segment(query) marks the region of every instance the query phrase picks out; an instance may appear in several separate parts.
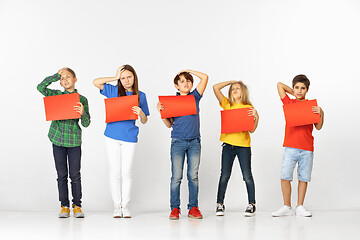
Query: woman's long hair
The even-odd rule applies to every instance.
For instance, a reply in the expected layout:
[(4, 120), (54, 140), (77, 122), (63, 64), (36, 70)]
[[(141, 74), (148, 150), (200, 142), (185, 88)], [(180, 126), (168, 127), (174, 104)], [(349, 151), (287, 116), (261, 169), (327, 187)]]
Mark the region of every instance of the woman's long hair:
[[(133, 95), (137, 95), (138, 97), (138, 101), (140, 105), (140, 97), (138, 87), (138, 78), (136, 73), (133, 67), (127, 64), (125, 65), (124, 66), (124, 70), (127, 70), (133, 73), (134, 79), (134, 83), (132, 87), (133, 91)], [(125, 96), (126, 96), (126, 91), (122, 84), (120, 79), (118, 79), (118, 84), (117, 82), (118, 88), (118, 97)]]
[(242, 104), (247, 105), (251, 105), (252, 107), (252, 104), (249, 97), (249, 93), (248, 89), (244, 83), (240, 81), (239, 81), (231, 84), (228, 92), (228, 97), (230, 102), (230, 106), (232, 106), (235, 102), (235, 100), (232, 94), (232, 86), (235, 84), (239, 84), (240, 86), (241, 95), (241, 99), (240, 100)]

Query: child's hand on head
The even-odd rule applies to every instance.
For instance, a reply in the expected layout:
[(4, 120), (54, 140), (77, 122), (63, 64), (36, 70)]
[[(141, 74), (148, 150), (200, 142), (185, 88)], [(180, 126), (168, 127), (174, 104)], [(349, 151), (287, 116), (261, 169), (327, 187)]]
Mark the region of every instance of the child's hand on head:
[(77, 103), (81, 106), (74, 106), (74, 110), (82, 115), (84, 112), (84, 107), (82, 103), (80, 102)]
[(164, 111), (164, 108), (161, 102), (158, 102), (157, 105), (157, 109), (160, 113), (163, 109)]
[(66, 69), (64, 68), (60, 68), (62, 69), (58, 70), (58, 74), (60, 74), (61, 76), (62, 72)]
[(120, 77), (121, 73), (125, 70), (125, 66), (123, 65), (119, 67), (116, 74), (116, 78), (120, 79)]
[(187, 72), (188, 74), (189, 70), (183, 70), (177, 73), (179, 74), (176, 75), (180, 75), (182, 73)]

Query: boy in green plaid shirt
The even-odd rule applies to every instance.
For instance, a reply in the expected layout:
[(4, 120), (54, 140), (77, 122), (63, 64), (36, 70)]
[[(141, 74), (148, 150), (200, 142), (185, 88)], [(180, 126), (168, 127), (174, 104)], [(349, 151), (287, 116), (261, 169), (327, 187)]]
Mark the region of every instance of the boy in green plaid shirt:
[[(78, 123), (80, 119), (69, 119), (67, 120), (60, 120), (52, 121), (49, 131), (48, 136), (53, 145), (53, 152), (57, 174), (59, 197), (61, 204), (61, 211), (59, 215), (60, 218), (66, 218), (70, 216), (70, 204), (68, 196), (68, 176), (70, 174), (72, 195), (73, 196), (72, 205), (75, 218), (83, 218), (84, 214), (81, 210), (81, 199), (82, 195), (81, 188), (81, 176), (80, 172), (81, 162), (81, 135), (82, 131)], [(74, 71), (69, 68), (62, 68), (55, 75), (45, 78), (36, 88), (45, 96), (51, 96), (64, 94), (77, 93), (75, 86), (77, 79)], [(81, 125), (87, 128), (90, 124), (90, 117), (88, 103), (86, 97), (80, 95), (80, 101), (78, 106), (74, 106), (74, 111), (75, 111), (81, 114)], [(60, 80), (60, 85), (64, 88), (63, 92), (59, 90), (54, 90), (47, 88), (50, 84)]]

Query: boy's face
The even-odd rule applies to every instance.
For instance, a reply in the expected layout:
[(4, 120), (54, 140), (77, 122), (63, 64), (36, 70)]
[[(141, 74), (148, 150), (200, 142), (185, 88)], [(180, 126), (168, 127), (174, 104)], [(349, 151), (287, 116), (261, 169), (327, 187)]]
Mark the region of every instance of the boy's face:
[(133, 91), (134, 80), (134, 76), (132, 72), (128, 70), (126, 70), (121, 73), (120, 78), (121, 83), (127, 92), (128, 91)]
[(77, 80), (77, 78), (74, 78), (72, 74), (69, 71), (65, 70), (61, 72), (60, 84), (65, 90), (69, 90), (73, 91), (75, 88), (75, 84)]
[(179, 83), (175, 84), (175, 88), (179, 90), (180, 94), (184, 95), (188, 94), (191, 90), (193, 86), (193, 84), (190, 80), (186, 79), (182, 74), (179, 78), (178, 82)]
[(307, 87), (303, 83), (299, 82), (295, 84), (293, 88), (294, 93), (294, 97), (295, 96), (297, 100), (305, 100), (305, 96), (308, 91)]

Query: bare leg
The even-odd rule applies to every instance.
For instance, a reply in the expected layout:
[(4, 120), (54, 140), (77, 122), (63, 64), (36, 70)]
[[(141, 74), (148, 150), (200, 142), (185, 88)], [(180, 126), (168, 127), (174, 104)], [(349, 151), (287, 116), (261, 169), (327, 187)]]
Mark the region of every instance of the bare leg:
[(299, 181), (298, 186), (298, 204), (297, 206), (303, 205), (303, 203), (304, 201), (307, 188), (307, 182), (305, 182)]
[(282, 179), (281, 180), (281, 185), (284, 202), (284, 205), (291, 207), (291, 185), (290, 181)]

